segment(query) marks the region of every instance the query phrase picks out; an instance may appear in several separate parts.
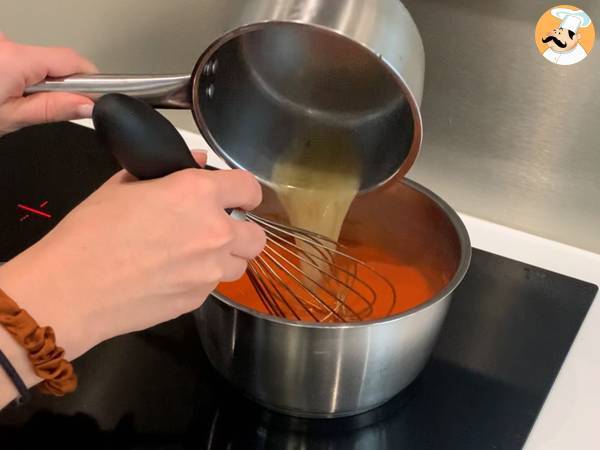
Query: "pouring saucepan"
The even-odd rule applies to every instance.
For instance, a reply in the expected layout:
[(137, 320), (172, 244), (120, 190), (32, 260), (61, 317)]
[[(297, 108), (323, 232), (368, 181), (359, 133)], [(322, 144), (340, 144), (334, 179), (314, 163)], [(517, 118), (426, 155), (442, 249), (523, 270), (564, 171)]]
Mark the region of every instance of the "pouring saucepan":
[(95, 99), (107, 93), (123, 93), (143, 100), (155, 107), (191, 109), (198, 128), (213, 150), (231, 166), (249, 170), (265, 183), (270, 179), (273, 164), (280, 152), (293, 145), (310, 141), (311, 137), (344, 136), (344, 142), (352, 142), (352, 149), (359, 149), (362, 169), (361, 191), (365, 192), (380, 186), (395, 176), (403, 176), (413, 163), (421, 144), (422, 128), (419, 109), (424, 75), (424, 53), (421, 38), (409, 13), (398, 0), (353, 1), (349, 0), (230, 0), (215, 2), (210, 21), (218, 21), (226, 31), (215, 39), (201, 55), (190, 75), (80, 75), (59, 79), (49, 79), (26, 90), (28, 94), (44, 91), (65, 91), (81, 93)]

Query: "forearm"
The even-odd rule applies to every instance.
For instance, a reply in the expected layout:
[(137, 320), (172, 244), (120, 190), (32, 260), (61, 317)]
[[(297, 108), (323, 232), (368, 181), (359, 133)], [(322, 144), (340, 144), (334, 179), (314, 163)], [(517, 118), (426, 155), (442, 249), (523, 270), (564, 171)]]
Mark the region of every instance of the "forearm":
[[(29, 387), (33, 386), (42, 380), (35, 375), (31, 362), (29, 360), (26, 350), (22, 348), (2, 326), (0, 326), (0, 350), (4, 353), (26, 385)], [(0, 410), (18, 396), (17, 389), (4, 370), (0, 368)]]
[[(73, 349), (81, 352), (78, 346), (73, 346), (72, 342), (77, 340), (76, 327), (68, 323), (69, 316), (59, 300), (60, 297), (48, 279), (53, 274), (38, 264), (44, 263), (44, 258), (38, 255), (35, 246), (0, 267), (0, 289), (23, 309), (41, 326), (49, 325), (53, 328), (57, 336), (57, 345), (66, 347), (69, 351), (68, 358), (73, 358), (78, 355), (72, 353)], [(27, 351), (18, 340), (8, 332), (4, 326), (0, 325), (0, 349), (8, 359), (28, 388), (42, 381), (35, 373), (33, 365), (29, 358)], [(19, 395), (16, 388), (5, 371), (0, 368), (0, 409)]]

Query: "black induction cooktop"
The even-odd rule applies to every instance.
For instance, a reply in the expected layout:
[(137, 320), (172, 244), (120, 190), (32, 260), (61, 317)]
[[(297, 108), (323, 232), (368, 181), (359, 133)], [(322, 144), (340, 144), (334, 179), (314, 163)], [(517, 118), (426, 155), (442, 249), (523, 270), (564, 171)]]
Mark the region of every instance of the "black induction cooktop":
[[(375, 410), (350, 418), (327, 420), (296, 419), (269, 412), (237, 394), (213, 371), (202, 350), (191, 314), (145, 331), (122, 336), (101, 344), (75, 362), (81, 387), (73, 394), (60, 399), (35, 394), (28, 406), (0, 411), (0, 442), (9, 449), (32, 448), (39, 442), (90, 449), (274, 449), (380, 450), (399, 449), (521, 449), (598, 289), (593, 285), (475, 249), (470, 270), (457, 290), (431, 360), (415, 382), (387, 404)], [(0, 261), (8, 259), (47, 232), (67, 212), (119, 168), (95, 142), (91, 131), (69, 123), (30, 128), (0, 139)]]
[(107, 151), (101, 148), (95, 140), (93, 130), (70, 123), (62, 123), (31, 127), (0, 137), (0, 262), (6, 261), (37, 241), (53, 227), (75, 206), (119, 169), (118, 164)]

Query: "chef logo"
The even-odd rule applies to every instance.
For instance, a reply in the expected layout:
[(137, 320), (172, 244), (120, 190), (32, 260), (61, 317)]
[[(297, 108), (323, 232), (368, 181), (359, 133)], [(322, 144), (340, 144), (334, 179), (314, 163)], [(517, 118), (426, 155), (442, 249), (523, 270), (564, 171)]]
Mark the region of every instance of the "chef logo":
[(562, 65), (572, 65), (585, 59), (592, 49), (595, 39), (595, 33), (594, 26), (589, 16), (582, 10), (577, 7), (569, 5), (561, 5), (547, 10), (538, 21), (535, 32), (535, 39), (538, 49), (544, 58), (555, 64)]

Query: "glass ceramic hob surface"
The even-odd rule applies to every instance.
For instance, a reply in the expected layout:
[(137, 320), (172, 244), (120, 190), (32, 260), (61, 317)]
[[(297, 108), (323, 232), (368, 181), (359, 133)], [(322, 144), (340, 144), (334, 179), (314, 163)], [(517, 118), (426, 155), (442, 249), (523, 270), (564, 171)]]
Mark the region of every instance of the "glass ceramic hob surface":
[[(333, 420), (302, 420), (271, 413), (238, 395), (212, 370), (201, 348), (192, 317), (188, 315), (142, 332), (117, 337), (98, 346), (74, 362), (81, 382), (77, 392), (60, 399), (36, 394), (28, 406), (0, 411), (0, 442), (9, 449), (31, 448), (38, 442), (70, 442), (80, 448), (191, 449), (351, 449), (355, 450), (404, 449), (521, 449), (597, 291), (594, 285), (475, 249), (467, 277), (456, 291), (447, 317), (430, 362), (415, 382), (387, 404), (375, 410), (350, 418)], [(0, 226), (1, 233), (0, 260), (6, 260), (45, 234), (60, 218), (118, 169), (113, 159), (95, 144), (92, 131), (72, 124), (58, 124), (31, 128), (0, 139)], [(28, 211), (17, 205), (27, 206), (39, 212)]]

